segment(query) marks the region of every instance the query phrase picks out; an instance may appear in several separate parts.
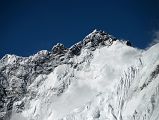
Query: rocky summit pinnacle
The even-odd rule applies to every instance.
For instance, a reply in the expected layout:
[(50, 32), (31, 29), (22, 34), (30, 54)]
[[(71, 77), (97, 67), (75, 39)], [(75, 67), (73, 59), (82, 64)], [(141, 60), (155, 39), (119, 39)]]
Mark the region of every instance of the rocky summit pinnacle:
[(68, 48), (66, 48), (63, 44), (59, 43), (53, 47), (50, 51), (43, 50), (29, 57), (22, 57), (14, 55), (5, 55), (0, 61), (0, 120), (108, 120), (158, 120), (159, 100), (159, 78), (158, 73), (159, 59), (159, 55), (157, 51), (159, 51), (159, 43), (146, 50), (142, 50), (132, 47), (129, 41), (120, 40), (105, 32), (100, 30), (95, 30), (88, 35), (81, 41)]

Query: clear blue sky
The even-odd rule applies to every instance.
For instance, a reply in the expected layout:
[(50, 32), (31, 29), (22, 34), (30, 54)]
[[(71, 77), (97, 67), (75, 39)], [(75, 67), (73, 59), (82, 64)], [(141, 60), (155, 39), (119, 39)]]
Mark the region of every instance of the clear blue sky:
[(92, 32), (95, 28), (103, 30), (113, 35), (118, 38), (127, 39), (132, 42), (135, 47), (144, 48), (151, 42), (154, 31), (159, 30), (159, 0), (55, 0), (18, 0), (1, 0), (0, 3), (0, 58), (6, 54), (14, 54), (22, 56), (28, 56), (33, 54), (40, 50), (45, 49), (50, 50), (54, 44), (58, 42), (63, 43), (67, 47), (83, 39), (88, 33)]

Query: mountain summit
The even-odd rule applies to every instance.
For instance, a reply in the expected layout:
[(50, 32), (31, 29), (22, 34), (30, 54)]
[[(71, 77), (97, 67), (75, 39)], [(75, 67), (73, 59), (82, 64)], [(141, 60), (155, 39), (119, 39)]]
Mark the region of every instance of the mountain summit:
[(153, 46), (147, 50), (143, 50), (132, 47), (131, 43), (128, 41), (120, 40), (105, 32), (95, 30), (82, 40), (69, 48), (66, 48), (63, 44), (59, 43), (53, 47), (50, 51), (43, 50), (29, 57), (22, 57), (14, 55), (5, 55), (0, 61), (0, 120), (159, 120), (159, 75), (159, 43)]

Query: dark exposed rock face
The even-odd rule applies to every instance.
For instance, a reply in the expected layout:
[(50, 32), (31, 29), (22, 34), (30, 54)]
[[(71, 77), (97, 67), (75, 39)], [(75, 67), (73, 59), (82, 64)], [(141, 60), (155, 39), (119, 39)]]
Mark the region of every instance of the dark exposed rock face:
[(130, 41), (126, 41), (126, 45), (131, 46), (132, 46), (131, 42)]
[[(0, 120), (5, 120), (8, 116), (7, 120), (12, 111), (14, 102), (17, 101), (21, 100), (28, 92), (27, 90), (28, 86), (32, 83), (39, 74), (48, 74), (53, 71), (55, 67), (59, 65), (64, 63), (68, 64), (72, 64), (73, 63), (69, 63), (69, 59), (74, 56), (76, 55), (80, 55), (82, 49), (89, 49), (94, 50), (99, 47), (105, 46), (109, 46), (113, 44), (113, 41), (116, 41), (117, 39), (110, 35), (102, 31), (97, 31), (95, 30), (90, 34), (83, 39), (84, 40), (76, 44), (69, 48), (65, 48), (63, 44), (58, 43), (58, 44), (54, 46), (50, 52), (45, 50), (41, 51), (34, 55), (29, 57), (20, 57), (13, 55), (7, 55), (3, 57), (0, 61)], [(18, 112), (21, 109), (23, 109), (24, 104), (19, 104), (21, 105), (17, 105)], [(131, 44), (129, 43), (125, 43), (130, 46)]]
[(154, 70), (151, 74), (151, 79), (156, 78), (158, 76), (159, 72), (159, 65), (157, 65), (155, 71)]
[(57, 45), (53, 46), (52, 50), (53, 54), (65, 54), (63, 53), (67, 52), (67, 48), (65, 48), (63, 44), (59, 43)]
[(70, 51), (69, 53), (72, 55), (80, 55), (81, 49), (84, 47), (89, 49), (94, 50), (99, 47), (102, 46), (110, 46), (113, 42), (114, 41), (118, 40), (114, 37), (108, 34), (103, 31), (99, 31), (95, 30), (94, 31), (83, 39), (83, 41), (81, 41), (74, 45), (69, 49)]

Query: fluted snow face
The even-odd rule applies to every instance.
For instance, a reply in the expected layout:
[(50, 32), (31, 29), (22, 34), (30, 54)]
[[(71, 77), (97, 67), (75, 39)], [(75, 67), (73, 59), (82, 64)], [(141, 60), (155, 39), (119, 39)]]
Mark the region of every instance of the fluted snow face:
[[(12, 83), (14, 86), (15, 84), (14, 80), (17, 81), (16, 87), (8, 87), (13, 89), (10, 94), (16, 98), (14, 101), (12, 106), (9, 110), (12, 110), (12, 114), (6, 113), (11, 117), (6, 119), (17, 120), (70, 120), (158, 120), (159, 114), (158, 112), (159, 108), (159, 53), (159, 44), (155, 45), (146, 51), (127, 46), (125, 41), (120, 41), (104, 32), (94, 31), (87, 36), (83, 41), (76, 44), (67, 50), (62, 44), (58, 44), (53, 48), (51, 52), (45, 51), (40, 51), (35, 55), (28, 58), (21, 58), (13, 56), (8, 56), (2, 59), (8, 64), (13, 64), (18, 66), (19, 75), (14, 72), (7, 78), (10, 80), (8, 84)], [(23, 83), (26, 70), (28, 76), (27, 81)], [(24, 67), (26, 63), (31, 67)], [(1, 91), (0, 95), (3, 95), (3, 90), (0, 89)], [(12, 71), (8, 67), (7, 71)], [(16, 91), (14, 96), (12, 92)], [(20, 66), (17, 65), (19, 61)], [(6, 99), (10, 101), (10, 98)]]
[[(136, 50), (131, 51), (134, 48), (130, 48), (124, 52), (128, 51), (133, 54), (127, 56), (128, 58), (129, 56), (131, 60), (127, 59), (130, 63), (126, 64), (118, 61), (116, 64), (117, 68), (119, 64), (121, 70), (121, 74), (119, 75), (118, 80), (114, 81), (116, 79), (108, 79), (115, 84), (113, 86), (111, 85), (110, 89), (104, 91), (99, 94), (95, 97), (88, 103), (82, 107), (80, 107), (69, 114), (65, 117), (64, 116), (63, 120), (81, 120), (79, 119), (88, 120), (158, 120), (159, 118), (159, 112), (158, 114), (159, 106), (159, 55), (157, 52), (159, 49), (159, 44), (156, 44), (156, 45), (149, 49), (149, 50), (141, 52), (140, 51), (136, 52)], [(106, 86), (105, 84), (105, 88), (109, 88)], [(107, 79), (103, 79), (103, 81), (106, 80)], [(105, 63), (107, 63), (106, 60)], [(106, 66), (105, 69), (107, 69)], [(119, 52), (120, 54), (120, 49)], [(127, 67), (125, 66), (128, 65)]]

